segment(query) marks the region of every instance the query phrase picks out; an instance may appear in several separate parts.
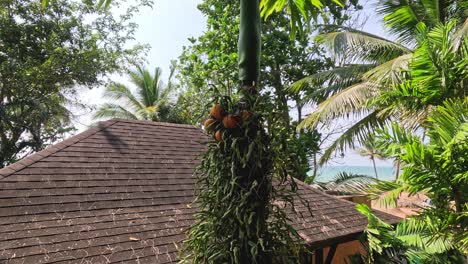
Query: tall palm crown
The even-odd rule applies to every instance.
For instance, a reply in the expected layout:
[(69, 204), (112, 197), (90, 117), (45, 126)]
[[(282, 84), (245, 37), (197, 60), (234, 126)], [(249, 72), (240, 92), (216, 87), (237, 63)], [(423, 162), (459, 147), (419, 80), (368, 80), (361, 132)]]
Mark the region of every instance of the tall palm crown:
[(158, 67), (155, 68), (154, 74), (152, 74), (145, 68), (138, 66), (135, 70), (129, 72), (130, 82), (137, 88), (134, 93), (131, 88), (121, 83), (111, 83), (106, 89), (104, 93), (105, 97), (113, 100), (112, 102), (106, 103), (101, 106), (94, 116), (95, 119), (110, 118), (122, 118), (140, 120), (145, 120), (160, 121), (160, 112), (163, 108), (167, 107), (170, 102), (170, 98), (175, 86), (170, 82), (174, 72), (172, 68), (167, 86), (162, 81), (162, 70)]
[(468, 24), (465, 20), (467, 16), (461, 13), (467, 0), (454, 1), (418, 0), (419, 1), (387, 0), (378, 2), (378, 11), (383, 14), (387, 29), (397, 37), (397, 41), (391, 41), (372, 34), (348, 28), (341, 28), (341, 31), (320, 35), (317, 40), (327, 46), (337, 61), (341, 62), (336, 68), (310, 76), (294, 84), (292, 88), (297, 91), (314, 88), (315, 98), (327, 98), (314, 102), (318, 103), (317, 109), (302, 122), (301, 127), (314, 127), (320, 122), (329, 122), (337, 118), (353, 115), (359, 119), (325, 151), (320, 163), (326, 162), (337, 148), (343, 151), (347, 147), (353, 147), (356, 139), (361, 140), (376, 127), (383, 126), (388, 120), (397, 119), (415, 128), (424, 121), (432, 106), (439, 104), (446, 98), (461, 97), (465, 95), (463, 84), (466, 77), (466, 61)]
[(378, 179), (378, 176), (376, 164), (375, 160), (378, 159), (383, 159), (384, 157), (383, 153), (377, 148), (375, 144), (375, 139), (374, 137), (371, 133), (365, 140), (361, 142), (361, 146), (358, 150), (359, 155), (367, 157), (372, 161), (375, 175), (376, 179)]

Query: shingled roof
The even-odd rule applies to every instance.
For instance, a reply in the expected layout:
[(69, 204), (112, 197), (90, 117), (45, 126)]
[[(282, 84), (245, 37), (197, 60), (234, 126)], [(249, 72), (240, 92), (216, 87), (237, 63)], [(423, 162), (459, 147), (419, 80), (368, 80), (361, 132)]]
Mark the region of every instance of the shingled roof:
[[(0, 263), (121, 263), (176, 263), (177, 247), (185, 237), (185, 232), (190, 225), (195, 211), (193, 204), (194, 183), (193, 170), (198, 163), (197, 159), (204, 149), (203, 145), (207, 138), (200, 129), (192, 126), (140, 121), (114, 119), (101, 124), (0, 170)], [(304, 206), (296, 208), (303, 213), (303, 217), (296, 220), (294, 224), (297, 230), (311, 246), (323, 246), (329, 241), (342, 238), (362, 232), (367, 224), (366, 219), (355, 210), (353, 204), (325, 194), (299, 182), (299, 194), (309, 202), (312, 215)], [(379, 213), (384, 220), (393, 224), (400, 219)]]

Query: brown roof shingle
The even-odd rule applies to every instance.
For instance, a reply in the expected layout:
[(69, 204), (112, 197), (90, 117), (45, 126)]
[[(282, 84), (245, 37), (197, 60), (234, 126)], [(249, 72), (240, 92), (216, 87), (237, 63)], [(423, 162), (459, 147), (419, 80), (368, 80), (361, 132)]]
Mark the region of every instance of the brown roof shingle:
[[(164, 263), (176, 263), (177, 247), (185, 237), (185, 230), (190, 226), (195, 209), (192, 205), (195, 179), (192, 174), (197, 163), (197, 158), (204, 150), (203, 143), (208, 140), (201, 130), (192, 126), (117, 119), (113, 119), (0, 170), (0, 263), (111, 263), (115, 262)], [(367, 223), (366, 219), (355, 210), (353, 204), (322, 193), (299, 182), (299, 194), (308, 200), (313, 216), (302, 204), (297, 207), (305, 216), (296, 220), (295, 228), (311, 244), (360, 232), (364, 229)], [(399, 220), (383, 214), (378, 214), (391, 223)]]

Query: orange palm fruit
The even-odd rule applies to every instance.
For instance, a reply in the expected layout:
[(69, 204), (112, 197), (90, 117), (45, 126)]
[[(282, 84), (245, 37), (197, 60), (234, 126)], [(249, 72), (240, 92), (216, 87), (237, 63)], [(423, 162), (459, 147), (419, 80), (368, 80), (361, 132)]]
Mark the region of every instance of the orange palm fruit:
[(223, 126), (226, 128), (231, 129), (236, 127), (238, 123), (238, 118), (232, 115), (228, 115), (224, 117), (222, 123), (223, 121)]
[(210, 118), (208, 119), (204, 122), (204, 126), (205, 130), (209, 131), (213, 130), (214, 126), (216, 122), (216, 119)]
[(210, 111), (210, 115), (214, 118), (220, 120), (225, 116), (225, 115), (224, 111), (219, 104), (215, 104), (211, 109)]
[(216, 130), (215, 136), (216, 142), (217, 142), (219, 143), (222, 139), (222, 132), (223, 131), (219, 130), (217, 132)]

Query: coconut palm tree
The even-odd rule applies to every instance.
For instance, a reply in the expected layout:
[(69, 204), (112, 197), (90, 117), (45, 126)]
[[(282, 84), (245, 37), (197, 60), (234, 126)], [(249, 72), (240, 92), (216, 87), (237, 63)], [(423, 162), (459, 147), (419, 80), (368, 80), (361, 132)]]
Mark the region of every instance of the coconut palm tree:
[[(461, 12), (462, 1), (437, 1), (422, 0), (418, 1), (382, 1), (378, 3), (378, 12), (385, 15), (384, 19), (388, 28), (397, 36), (397, 41), (390, 41), (375, 35), (343, 27), (341, 31), (320, 35), (317, 40), (326, 45), (337, 60), (342, 61), (344, 57), (349, 62), (329, 71), (315, 74), (300, 81), (293, 85), (292, 89), (298, 91), (307, 87), (315, 87), (318, 98), (328, 98), (319, 102), (316, 110), (301, 123), (300, 127), (314, 127), (320, 122), (329, 122), (337, 118), (353, 115), (359, 119), (327, 149), (321, 159), (322, 164), (327, 161), (336, 149), (343, 151), (348, 147), (354, 147), (354, 142), (363, 140), (366, 134), (383, 125), (391, 119), (398, 119), (409, 126), (416, 127), (424, 120), (431, 105), (440, 104), (449, 93), (456, 97), (460, 97), (463, 90), (459, 88), (465, 73), (457, 67), (451, 67), (464, 61), (465, 48), (467, 25)], [(429, 101), (422, 100), (417, 112), (411, 104), (402, 105), (398, 100), (390, 100), (391, 95), (395, 98), (395, 91), (399, 91), (401, 100), (406, 93), (406, 103), (413, 99), (408, 92), (410, 84), (404, 80), (413, 78), (410, 73), (426, 67), (435, 78), (430, 81), (428, 75), (426, 79), (436, 89), (443, 91), (448, 88), (451, 92), (438, 93)], [(458, 84), (447, 87), (445, 82), (448, 75)], [(424, 57), (419, 66), (414, 60), (419, 57)], [(448, 28), (440, 29), (441, 23), (450, 24)], [(435, 48), (442, 48), (445, 53), (437, 53)], [(440, 28), (438, 32), (427, 33), (436, 28)], [(449, 74), (443, 71), (456, 69)], [(438, 67), (442, 62), (448, 67)], [(436, 39), (433, 35), (437, 33), (440, 37)], [(450, 18), (462, 18), (457, 21)], [(446, 43), (452, 43), (452, 49)]]
[(375, 160), (378, 159), (383, 159), (384, 155), (376, 148), (375, 143), (374, 137), (371, 133), (365, 140), (361, 142), (361, 146), (358, 150), (358, 153), (362, 156), (368, 157), (372, 161), (375, 174), (375, 178), (378, 179), (377, 167), (376, 166)]
[(171, 93), (174, 91), (174, 86), (171, 81), (174, 71), (172, 67), (167, 86), (162, 81), (162, 68), (156, 67), (153, 75), (146, 69), (138, 65), (135, 70), (129, 72), (130, 81), (136, 88), (135, 93), (131, 88), (124, 84), (115, 82), (110, 84), (106, 89), (104, 93), (105, 98), (111, 99), (114, 101), (102, 104), (94, 116), (95, 119), (111, 118), (122, 118), (140, 120), (145, 120), (160, 121), (160, 113), (169, 107)]

